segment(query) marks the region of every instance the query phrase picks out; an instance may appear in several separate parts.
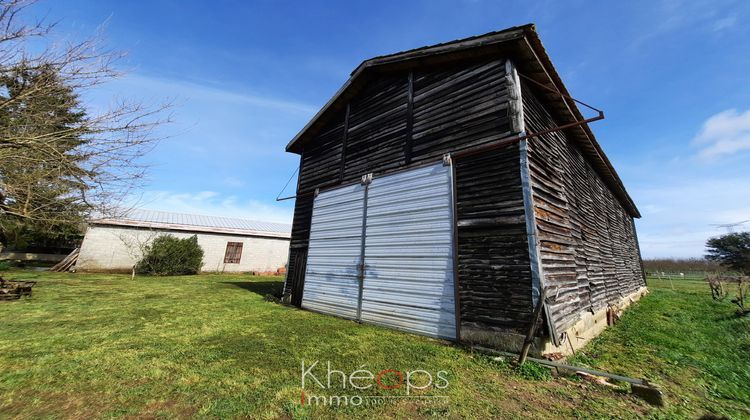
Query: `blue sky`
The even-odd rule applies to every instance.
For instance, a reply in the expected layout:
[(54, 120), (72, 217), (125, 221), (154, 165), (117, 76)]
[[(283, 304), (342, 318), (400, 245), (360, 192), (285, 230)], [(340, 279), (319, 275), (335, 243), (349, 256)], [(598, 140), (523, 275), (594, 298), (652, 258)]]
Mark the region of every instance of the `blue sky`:
[(95, 92), (98, 99), (120, 96), (153, 103), (174, 100), (174, 123), (161, 130), (168, 137), (147, 158), (152, 167), (148, 184), (136, 200), (151, 209), (234, 216), (275, 221), (291, 221), (293, 202), (275, 203), (274, 198), (298, 164), (298, 156), (284, 153), (284, 146), (341, 85), (362, 59), (533, 22), (571, 94), (606, 111), (607, 118), (591, 126), (644, 216), (637, 224), (644, 257), (701, 256), (706, 237), (723, 232), (710, 224), (735, 222), (750, 218), (750, 2), (661, 0), (617, 2), (579, 1), (327, 1), (98, 1), (40, 2), (30, 13), (60, 21), (56, 32), (72, 38), (88, 36), (104, 23), (108, 46), (129, 52), (120, 65), (127, 75)]

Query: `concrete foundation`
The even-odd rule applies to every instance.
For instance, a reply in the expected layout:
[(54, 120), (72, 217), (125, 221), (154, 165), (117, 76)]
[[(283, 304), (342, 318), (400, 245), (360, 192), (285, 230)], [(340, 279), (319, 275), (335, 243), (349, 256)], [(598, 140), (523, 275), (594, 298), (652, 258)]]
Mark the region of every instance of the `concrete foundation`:
[(555, 346), (551, 339), (547, 338), (538, 349), (542, 355), (554, 353), (559, 353), (565, 356), (571, 355), (601, 333), (608, 326), (607, 317), (607, 312), (610, 308), (619, 315), (628, 307), (639, 300), (643, 296), (648, 293), (647, 287), (642, 287), (641, 289), (623, 298), (618, 302), (612, 304), (593, 313), (588, 312), (581, 315), (581, 319), (569, 329), (565, 331), (565, 341), (559, 346)]
[[(637, 301), (649, 291), (646, 286), (608, 306), (594, 312), (586, 312), (582, 314), (578, 322), (565, 331), (565, 341), (559, 346), (555, 346), (550, 337), (537, 337), (530, 351), (530, 355), (541, 356), (555, 354), (563, 356), (569, 356), (584, 346), (592, 339), (599, 335), (608, 326), (607, 313), (610, 308), (619, 315), (628, 307)], [(461, 326), (461, 342), (471, 345), (477, 345), (516, 353), (520, 352), (526, 335), (514, 332), (485, 330), (468, 326)]]

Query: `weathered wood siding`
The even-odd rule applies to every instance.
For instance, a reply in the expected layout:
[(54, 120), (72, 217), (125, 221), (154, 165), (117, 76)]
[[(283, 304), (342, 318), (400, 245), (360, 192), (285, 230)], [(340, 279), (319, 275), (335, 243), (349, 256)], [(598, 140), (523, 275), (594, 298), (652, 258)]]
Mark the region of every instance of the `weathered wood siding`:
[(442, 154), (500, 139), (509, 135), (510, 123), (508, 116), (508, 94), (505, 79), (505, 61), (500, 59), (472, 65), (466, 64), (448, 69), (414, 73), (414, 98), (412, 146), (413, 161), (439, 158)]
[[(326, 127), (321, 134), (305, 151), (301, 157), (299, 178), (297, 194), (309, 192), (336, 181), (341, 164), (343, 135), (344, 131), (344, 118), (335, 120)], [(310, 221), (312, 210), (313, 195), (301, 196), (296, 200), (295, 211), (292, 230), (291, 247), (295, 248), (306, 247), (309, 237)]]
[(407, 112), (409, 83), (407, 74), (402, 74), (381, 77), (371, 82), (350, 104), (350, 112), (347, 127), (345, 162), (343, 177), (343, 181), (353, 181), (370, 172), (385, 172), (395, 169), (405, 164), (404, 150), (406, 138)]
[[(583, 312), (597, 310), (637, 290), (646, 284), (642, 274), (632, 218), (583, 156), (579, 148), (570, 141), (562, 131), (530, 139), (528, 143), (529, 166), (532, 184), (535, 218), (540, 248), (541, 266), (544, 282), (553, 301), (549, 306), (550, 318), (559, 334), (572, 326)], [(522, 95), (526, 128), (528, 132), (537, 132), (558, 125), (524, 82)]]
[[(343, 145), (344, 124), (345, 120), (343, 116), (332, 119), (300, 158), (300, 166), (297, 193), (313, 191), (336, 180), (330, 174), (337, 174), (340, 167)], [(305, 266), (310, 230), (313, 201), (313, 194), (302, 195), (296, 199), (290, 244), (289, 261), (285, 286), (285, 293), (291, 294), (293, 305), (301, 306), (301, 299)]]
[[(298, 195), (336, 184), (354, 182), (367, 173), (381, 174), (437, 160), (444, 154), (507, 137), (511, 134), (504, 59), (485, 59), (450, 67), (430, 68), (378, 76), (372, 80), (349, 102), (347, 111), (328, 117), (329, 125), (315, 138), (310, 140), (302, 153)], [(486, 328), (514, 328), (519, 325), (514, 320), (530, 311), (529, 267), (525, 231), (522, 219), (523, 211), (517, 145), (504, 150), (456, 162), (458, 205), (457, 218), (462, 225), (458, 230), (458, 273), (462, 321), (471, 326)], [(304, 281), (304, 265), (297, 256), (305, 255), (309, 234), (313, 197), (308, 195), (297, 199), (292, 234), (289, 272), (286, 291), (292, 293), (292, 302), (299, 304)]]
[(527, 328), (532, 308), (531, 275), (520, 173), (519, 145), (515, 144), (510, 146), (475, 157), (460, 159), (455, 162), (458, 238), (458, 275), (460, 283), (460, 299), (461, 319), (464, 336), (475, 337), (467, 330), (521, 332)]

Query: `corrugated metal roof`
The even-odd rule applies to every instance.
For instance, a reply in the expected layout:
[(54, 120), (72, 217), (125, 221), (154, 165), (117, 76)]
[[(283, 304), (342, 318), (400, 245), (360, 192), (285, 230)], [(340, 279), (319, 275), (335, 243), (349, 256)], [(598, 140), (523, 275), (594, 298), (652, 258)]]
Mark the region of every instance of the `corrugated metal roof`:
[(212, 216), (178, 213), (141, 209), (126, 210), (120, 215), (95, 218), (91, 220), (91, 224), (127, 226), (173, 230), (219, 233), (253, 236), (262, 236), (290, 238), (291, 230), (291, 224), (276, 223), (218, 216)]

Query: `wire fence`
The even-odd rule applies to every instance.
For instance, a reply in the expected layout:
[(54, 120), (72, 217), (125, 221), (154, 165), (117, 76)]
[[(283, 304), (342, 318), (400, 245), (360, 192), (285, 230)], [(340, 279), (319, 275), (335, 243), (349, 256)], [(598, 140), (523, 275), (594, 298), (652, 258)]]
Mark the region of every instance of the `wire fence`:
[(724, 275), (737, 275), (734, 273), (726, 272), (704, 271), (696, 271), (674, 272), (667, 271), (647, 270), (646, 273), (647, 277), (651, 278), (667, 280), (693, 280), (691, 281), (704, 280), (709, 276)]

